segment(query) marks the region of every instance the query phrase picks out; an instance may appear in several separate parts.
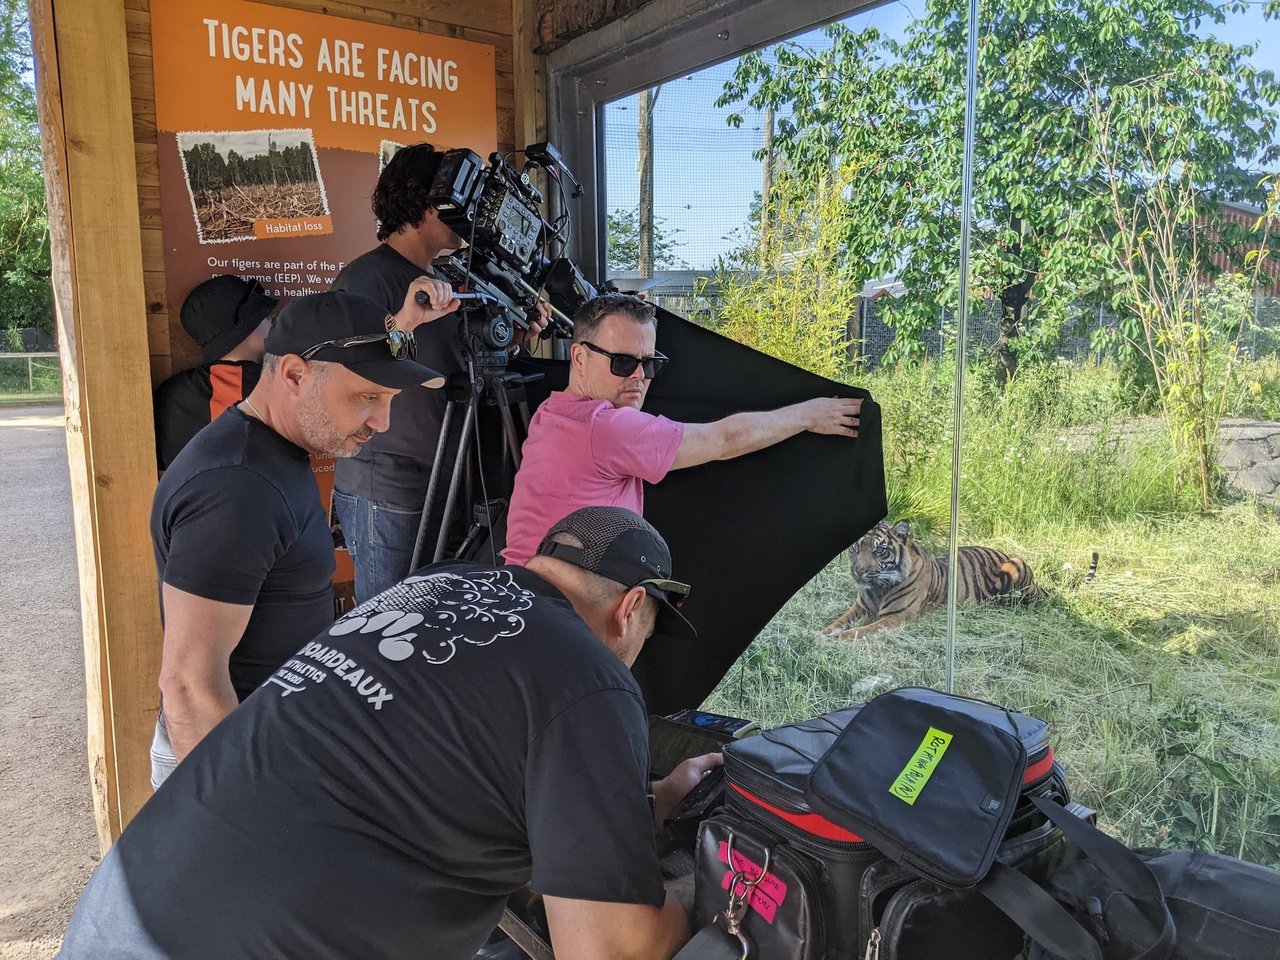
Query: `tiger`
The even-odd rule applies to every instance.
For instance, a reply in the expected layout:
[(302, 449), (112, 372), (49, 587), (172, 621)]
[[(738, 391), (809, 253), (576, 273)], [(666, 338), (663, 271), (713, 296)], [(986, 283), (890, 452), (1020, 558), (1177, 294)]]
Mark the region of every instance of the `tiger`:
[[(928, 557), (911, 537), (908, 522), (901, 521), (892, 525), (881, 521), (850, 548), (850, 571), (859, 593), (853, 605), (820, 632), (824, 637), (843, 639), (856, 639), (918, 619), (927, 611), (947, 602), (948, 556)], [(958, 560), (961, 576), (957, 592), (957, 602), (978, 602), (1013, 595), (1024, 601), (1033, 601), (1046, 595), (1034, 582), (1031, 570), (1023, 560), (988, 547), (960, 546)], [(857, 621), (868, 621), (854, 627)]]

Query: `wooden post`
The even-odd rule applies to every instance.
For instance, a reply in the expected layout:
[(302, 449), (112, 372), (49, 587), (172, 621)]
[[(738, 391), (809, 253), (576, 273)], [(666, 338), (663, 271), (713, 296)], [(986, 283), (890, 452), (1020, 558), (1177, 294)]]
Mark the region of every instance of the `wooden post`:
[(638, 155), (639, 197), (638, 220), (638, 273), (643, 279), (653, 275), (655, 231), (654, 216), (653, 119), (654, 109), (661, 87), (642, 89), (638, 96)]
[(514, 92), (514, 146), (518, 149), (545, 139), (546, 120), (545, 66), (543, 57), (533, 52), (537, 39), (533, 0), (512, 0), (513, 31), (512, 40), (513, 49), (512, 64)]
[(88, 704), (88, 749), (98, 835), (104, 851), (149, 796), (149, 745), (158, 703), (157, 683), (161, 634), (148, 520), (156, 473), (139, 215), (124, 12), (121, 5), (97, 0), (30, 0), (30, 5), (53, 260), (53, 277), (79, 571)]

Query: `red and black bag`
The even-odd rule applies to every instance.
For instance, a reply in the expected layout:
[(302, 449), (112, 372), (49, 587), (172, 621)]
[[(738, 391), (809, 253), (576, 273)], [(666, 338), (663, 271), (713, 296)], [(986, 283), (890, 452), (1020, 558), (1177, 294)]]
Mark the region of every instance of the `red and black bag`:
[[(860, 911), (865, 876), (884, 862), (884, 855), (858, 834), (813, 810), (805, 792), (814, 768), (862, 707), (852, 707), (731, 743), (725, 749), (726, 802), (723, 811), (700, 826), (697, 850), (695, 924), (723, 924), (733, 891), (742, 895), (740, 931), (759, 960), (840, 960), (861, 955), (875, 922)], [(1046, 723), (1026, 717), (1018, 733), (1027, 755), (1021, 794), (1013, 809), (1008, 833), (1012, 836), (1028, 832), (1044, 822), (1025, 798), (1041, 794), (1062, 803), (1069, 802), (1062, 772), (1054, 761)]]

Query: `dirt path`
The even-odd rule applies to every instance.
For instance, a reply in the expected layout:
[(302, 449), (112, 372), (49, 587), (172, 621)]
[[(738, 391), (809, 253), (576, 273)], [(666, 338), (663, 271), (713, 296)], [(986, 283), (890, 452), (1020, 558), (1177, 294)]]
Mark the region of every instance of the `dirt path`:
[(0, 407), (0, 659), (0, 960), (32, 960), (53, 957), (78, 894), (98, 858), (87, 771), (83, 658), (67, 461), (61, 406), (36, 407)]

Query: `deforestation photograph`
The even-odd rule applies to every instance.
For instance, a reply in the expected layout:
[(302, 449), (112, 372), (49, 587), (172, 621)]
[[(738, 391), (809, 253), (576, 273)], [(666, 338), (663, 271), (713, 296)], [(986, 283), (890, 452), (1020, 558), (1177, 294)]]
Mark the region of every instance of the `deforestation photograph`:
[(330, 211), (316, 160), (311, 131), (306, 129), (178, 133), (177, 140), (201, 243), (254, 239), (254, 221), (324, 216)]

